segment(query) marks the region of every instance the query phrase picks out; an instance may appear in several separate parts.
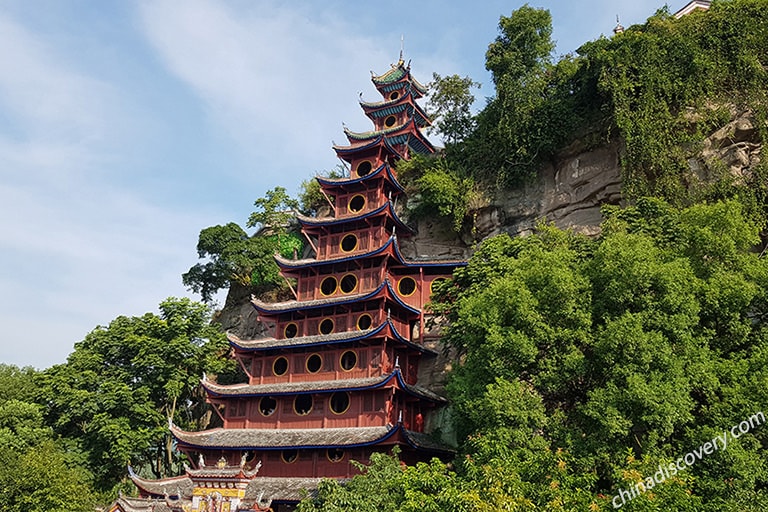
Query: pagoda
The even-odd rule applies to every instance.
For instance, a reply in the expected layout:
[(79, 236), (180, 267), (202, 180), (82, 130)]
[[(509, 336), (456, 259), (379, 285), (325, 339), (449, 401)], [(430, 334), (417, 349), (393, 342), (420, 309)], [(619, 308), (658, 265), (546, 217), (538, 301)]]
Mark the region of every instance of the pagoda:
[(368, 462), (373, 452), (387, 452), (398, 445), (405, 464), (452, 456), (452, 451), (428, 432), (432, 414), (447, 401), (418, 382), (420, 363), (437, 355), (425, 342), (427, 334), (424, 311), (435, 282), (449, 278), (456, 267), (467, 263), (457, 260), (408, 259), (403, 253), (397, 240), (415, 233), (398, 215), (398, 203), (403, 204), (405, 191), (397, 179), (395, 165), (413, 154), (430, 154), (436, 151), (422, 131), (431, 122), (417, 102), (427, 91), (413, 76), (402, 58), (383, 75), (372, 75), (372, 82), (384, 100), (359, 103), (374, 127), (366, 133), (344, 129), (349, 145), (334, 145), (334, 151), (348, 165), (348, 176), (336, 179), (317, 177), (330, 206), (327, 216), (309, 217), (296, 214), (296, 222), (310, 246), (302, 259), (275, 258), (294, 295), (294, 300), (272, 304), (253, 297), (251, 301), (265, 329), (263, 337), (245, 340), (228, 333), (234, 355), (249, 379), (243, 384), (221, 385), (205, 377), (201, 380), (209, 402), (223, 426), (199, 432), (183, 431), (171, 423), (170, 428), (177, 446), (193, 464), (182, 478), (151, 482), (132, 475), (144, 504), (153, 499), (191, 511), (211, 510), (214, 493), (221, 510), (259, 509), (290, 510), (301, 497), (300, 489), (313, 490), (322, 478), (348, 479), (359, 472), (350, 461)]

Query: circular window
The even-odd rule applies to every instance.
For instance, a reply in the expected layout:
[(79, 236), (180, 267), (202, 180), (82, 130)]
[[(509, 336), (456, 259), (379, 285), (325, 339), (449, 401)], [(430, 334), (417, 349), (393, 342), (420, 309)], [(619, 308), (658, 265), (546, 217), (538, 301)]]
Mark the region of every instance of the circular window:
[(312, 396), (308, 394), (304, 394), (300, 395), (297, 395), (294, 400), (294, 410), (296, 414), (301, 415), (306, 415), (310, 413), (313, 407), (313, 403)]
[(306, 363), (306, 368), (309, 373), (316, 373), (321, 369), (322, 365), (322, 357), (318, 354), (312, 354), (307, 358)]
[(357, 213), (363, 210), (365, 206), (366, 202), (365, 198), (362, 194), (357, 194), (350, 199), (348, 203), (348, 207), (349, 211)]
[(398, 286), (398, 291), (401, 296), (409, 296), (413, 294), (416, 290), (417, 285), (415, 280), (411, 277), (404, 277), (399, 280)]
[(387, 117), (384, 122), (385, 126), (389, 128), (390, 127), (394, 126), (396, 122), (396, 117), (393, 115), (391, 115)]
[(262, 397), (259, 403), (259, 409), (260, 413), (264, 416), (271, 416), (275, 411), (277, 407), (277, 402), (274, 398), (270, 397)]
[(343, 276), (340, 283), (340, 288), (343, 293), (348, 294), (354, 291), (357, 287), (358, 281), (357, 277), (353, 274), (348, 274)]
[(275, 359), (272, 366), (273, 374), (277, 376), (282, 376), (287, 372), (288, 368), (288, 360), (282, 356)]
[(289, 464), (295, 462), (298, 458), (298, 450), (294, 449), (284, 450), (281, 453), (281, 458), (285, 463)]
[(322, 280), (320, 287), (320, 290), (322, 294), (327, 296), (332, 294), (336, 291), (338, 284), (336, 278), (332, 276), (329, 276)]
[(398, 91), (394, 91), (389, 95), (389, 99), (392, 100), (396, 100), (400, 95)]
[(337, 448), (329, 448), (327, 451), (327, 457), (330, 461), (335, 463), (340, 462), (343, 460), (345, 454), (344, 450)]
[(335, 414), (340, 415), (344, 413), (349, 409), (350, 403), (350, 398), (348, 393), (344, 392), (336, 392), (331, 395), (330, 402), (330, 407), (331, 411)]
[(364, 313), (358, 318), (357, 322), (357, 326), (359, 330), (366, 330), (370, 328), (372, 324), (372, 318), (370, 314)]
[(361, 177), (363, 177), (370, 173), (373, 169), (373, 166), (371, 162), (366, 160), (358, 164), (357, 169), (357, 175)]
[(441, 277), (434, 279), (430, 284), (430, 294), (434, 293), (435, 291), (435, 285), (440, 283), (443, 282), (447, 281), (447, 279), (442, 277)]
[(332, 333), (334, 329), (334, 323), (332, 319), (326, 318), (320, 322), (319, 326), (319, 330), (320, 334), (326, 335)]
[(340, 245), (343, 252), (349, 252), (353, 251), (357, 248), (358, 240), (356, 235), (352, 234), (346, 234), (342, 239)]
[(348, 350), (343, 353), (340, 358), (340, 364), (341, 368), (345, 371), (350, 371), (356, 366), (357, 362), (357, 355), (354, 351)]
[(296, 323), (292, 322), (286, 325), (284, 329), (284, 337), (287, 338), (293, 338), (297, 336), (298, 332), (298, 326)]

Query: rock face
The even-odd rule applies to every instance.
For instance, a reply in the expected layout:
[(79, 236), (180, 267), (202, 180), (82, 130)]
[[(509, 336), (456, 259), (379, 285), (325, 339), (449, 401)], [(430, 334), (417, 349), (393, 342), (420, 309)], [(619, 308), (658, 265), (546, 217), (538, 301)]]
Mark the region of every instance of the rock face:
[(604, 204), (618, 204), (621, 200), (621, 178), (620, 161), (622, 146), (618, 141), (594, 149), (586, 150), (577, 143), (566, 149), (552, 162), (544, 166), (536, 180), (518, 189), (501, 192), (493, 204), (479, 211), (475, 223), (477, 234), (480, 238), (502, 233), (507, 233), (513, 236), (530, 233), (540, 221), (553, 222), (557, 227), (589, 235), (598, 234), (601, 220), (600, 207)]

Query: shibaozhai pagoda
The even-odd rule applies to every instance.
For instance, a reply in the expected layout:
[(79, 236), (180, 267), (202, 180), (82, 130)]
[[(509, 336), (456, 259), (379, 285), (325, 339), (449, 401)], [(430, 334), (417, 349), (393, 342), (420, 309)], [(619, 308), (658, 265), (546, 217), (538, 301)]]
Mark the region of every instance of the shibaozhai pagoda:
[(317, 178), (331, 206), (326, 216), (295, 218), (310, 247), (306, 254), (291, 259), (275, 256), (282, 274), (297, 285), (292, 290), (295, 300), (273, 303), (251, 298), (267, 334), (255, 340), (228, 335), (235, 357), (249, 378), (245, 384), (221, 385), (204, 377), (202, 383), (213, 411), (220, 417), (222, 427), (196, 432), (183, 431), (170, 422), (169, 427), (178, 449), (189, 457), (183, 476), (151, 481), (128, 471), (139, 492), (139, 498), (120, 496), (109, 512), (165, 511), (208, 512), (232, 512), (244, 510), (286, 511), (315, 489), (322, 478), (347, 479), (358, 471), (350, 461), (368, 462), (371, 454), (399, 447), (405, 464), (453, 455), (450, 448), (430, 434), (431, 419), (447, 400), (419, 384), (420, 364), (437, 356), (423, 313), (435, 282), (450, 277), (455, 268), (466, 264), (458, 260), (407, 259), (397, 240), (415, 234), (412, 228), (397, 216), (397, 203), (404, 204), (404, 189), (397, 181), (396, 164), (414, 153), (429, 154), (436, 150), (422, 132), (431, 122), (417, 102), (427, 91), (413, 76), (402, 58), (385, 73), (371, 78), (383, 101), (360, 103), (365, 114), (373, 123), (373, 130), (361, 133), (344, 130), (350, 144), (332, 148), (349, 167), (348, 175), (339, 179)]

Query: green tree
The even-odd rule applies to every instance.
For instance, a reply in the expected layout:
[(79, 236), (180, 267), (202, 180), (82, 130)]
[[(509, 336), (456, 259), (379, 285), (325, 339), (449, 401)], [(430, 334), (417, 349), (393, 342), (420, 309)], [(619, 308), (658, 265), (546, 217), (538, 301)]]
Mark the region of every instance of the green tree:
[[(88, 512), (94, 509), (96, 497), (91, 487), (92, 476), (86, 469), (78, 466), (78, 461), (54, 443), (52, 429), (44, 424), (40, 405), (9, 398), (0, 404), (0, 510), (11, 512), (49, 512)], [(13, 393), (13, 388), (7, 392)]]
[(56, 365), (45, 371), (42, 378), (41, 401), (46, 405), (47, 419), (57, 434), (74, 443), (87, 457), (87, 465), (96, 476), (99, 487), (107, 489), (124, 476), (126, 464), (131, 463), (138, 471), (151, 472), (157, 477), (165, 476), (175, 469), (178, 461), (167, 426), (168, 417), (184, 428), (204, 428), (204, 398), (200, 388), (200, 379), (204, 371), (217, 374), (223, 383), (235, 378), (234, 362), (224, 359), (229, 347), (222, 333), (209, 323), (210, 315), (207, 306), (184, 299), (170, 298), (160, 304), (160, 316), (149, 313), (139, 317), (118, 317), (106, 327), (98, 327), (76, 345), (66, 364)]
[(430, 91), (428, 107), (428, 113), (433, 122), (433, 130), (441, 134), (445, 143), (454, 144), (461, 142), (471, 133), (475, 126), (475, 122), (471, 112), (471, 107), (475, 100), (472, 89), (480, 87), (480, 83), (474, 81), (468, 76), (462, 77), (455, 75), (443, 77), (433, 72), (433, 79), (428, 85)]

